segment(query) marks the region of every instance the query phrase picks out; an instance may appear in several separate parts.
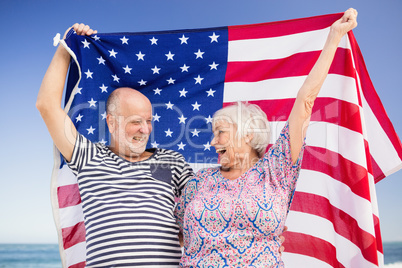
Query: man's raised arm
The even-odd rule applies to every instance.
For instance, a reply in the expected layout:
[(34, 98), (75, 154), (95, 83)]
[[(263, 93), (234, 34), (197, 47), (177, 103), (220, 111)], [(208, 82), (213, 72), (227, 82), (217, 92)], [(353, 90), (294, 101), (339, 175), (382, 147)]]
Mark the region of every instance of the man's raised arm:
[[(59, 45), (47, 70), (42, 82), (38, 95), (36, 105), (37, 109), (39, 110), (44, 121), (52, 138), (54, 143), (66, 160), (70, 162), (75, 142), (77, 135), (77, 131), (71, 120), (66, 113), (61, 107), (62, 95), (70, 61), (70, 56), (63, 46)], [(97, 33), (87, 25), (75, 23), (72, 27), (78, 35), (89, 35)], [(67, 33), (69, 29), (65, 32)]]

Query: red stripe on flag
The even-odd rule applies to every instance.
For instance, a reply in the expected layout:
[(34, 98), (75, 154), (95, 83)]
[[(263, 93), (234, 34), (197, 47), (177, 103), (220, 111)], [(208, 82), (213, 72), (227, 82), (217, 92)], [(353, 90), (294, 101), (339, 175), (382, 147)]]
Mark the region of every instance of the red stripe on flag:
[(329, 27), (333, 22), (342, 17), (343, 13), (336, 14), (331, 14), (319, 16), (304, 18), (273, 22), (257, 24), (230, 26), (228, 28), (228, 35), (229, 41), (249, 39), (253, 39), (273, 37), (283, 36), (303, 32), (318, 30)]
[(303, 169), (312, 170), (326, 174), (334, 179), (343, 183), (349, 187), (353, 193), (371, 202), (370, 190), (369, 187), (367, 170), (363, 167), (345, 158), (341, 155), (337, 153), (324, 148), (312, 146), (306, 146), (303, 157), (302, 167)]
[[(337, 99), (329, 98), (319, 98), (315, 100), (311, 121), (322, 121), (338, 125), (358, 133), (362, 133), (361, 117), (360, 116), (359, 107), (355, 104)], [(287, 121), (295, 100), (296, 99), (290, 99), (263, 100), (255, 101), (247, 101), (250, 103), (258, 105), (267, 115), (269, 122), (280, 121)], [(233, 102), (223, 103), (223, 108), (233, 103)]]
[(374, 178), (375, 183), (379, 182), (380, 181), (387, 176), (383, 173), (381, 169), (375, 160), (372, 156), (371, 154), (370, 157), (371, 161), (367, 162), (370, 163), (372, 168), (372, 174)]
[(86, 264), (86, 262), (81, 262), (76, 264), (75, 264), (68, 267), (69, 268), (85, 268)]
[(63, 228), (62, 227), (62, 231), (63, 245), (64, 249), (70, 248), (72, 246), (81, 242), (85, 242), (85, 229), (84, 222), (80, 222), (75, 225), (71, 227)]
[(81, 203), (81, 198), (79, 192), (78, 184), (70, 184), (72, 185), (67, 185), (58, 187), (57, 191), (59, 206), (59, 208), (64, 208), (77, 205)]
[[(362, 54), (355, 38), (353, 32), (349, 32), (348, 34), (352, 48), (356, 69), (359, 75), (362, 89), (364, 97), (374, 114), (382, 128), (391, 142), (400, 159), (402, 160), (402, 144), (390, 120), (389, 119), (385, 110), (369, 76)], [(375, 173), (374, 176), (376, 183), (382, 179), (380, 174)]]
[[(285, 58), (255, 61), (228, 62), (227, 67), (225, 82), (255, 82), (270, 79), (303, 76), (307, 76), (320, 55), (321, 51), (311, 51), (309, 52), (297, 53)], [(351, 54), (349, 49), (338, 48), (333, 62), (329, 71), (330, 74), (337, 74), (350, 77), (355, 77), (355, 72), (350, 54)]]
[(377, 243), (377, 250), (383, 254), (383, 248), (381, 232), (380, 227), (380, 222), (379, 218), (375, 215), (373, 215), (374, 226), (376, 239)]
[[(382, 179), (385, 178), (385, 175), (380, 168), (375, 160), (370, 153), (370, 150), (368, 141), (365, 140), (366, 155), (367, 169), (370, 174), (372, 174), (374, 178), (374, 182), (376, 183)], [(376, 174), (376, 176), (373, 175)]]
[(336, 248), (330, 243), (326, 241), (316, 237), (304, 234), (287, 231), (284, 233), (285, 239), (284, 245), (285, 249), (285, 252), (294, 253), (298, 254), (305, 255), (318, 259), (329, 264), (335, 268), (344, 268), (344, 266), (337, 260), (336, 255)]
[(377, 250), (377, 242), (374, 236), (360, 228), (356, 220), (348, 214), (334, 206), (330, 204), (329, 200), (321, 196), (300, 192), (296, 192), (291, 206), (291, 210), (315, 215), (326, 219), (332, 222), (336, 233), (344, 237), (359, 247), (364, 258), (369, 261), (377, 265), (378, 265)]

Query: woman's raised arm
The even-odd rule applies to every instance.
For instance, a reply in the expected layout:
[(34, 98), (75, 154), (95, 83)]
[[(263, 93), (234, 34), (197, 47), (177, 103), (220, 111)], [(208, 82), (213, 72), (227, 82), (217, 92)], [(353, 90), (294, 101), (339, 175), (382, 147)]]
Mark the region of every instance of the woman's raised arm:
[(309, 124), (314, 102), (321, 88), (328, 73), (338, 46), (340, 41), (345, 34), (357, 26), (357, 11), (351, 8), (345, 11), (343, 16), (332, 24), (326, 42), (320, 55), (299, 91), (296, 98), (295, 102), (289, 117), (289, 127), (292, 162), (296, 162), (303, 144), (307, 128)]

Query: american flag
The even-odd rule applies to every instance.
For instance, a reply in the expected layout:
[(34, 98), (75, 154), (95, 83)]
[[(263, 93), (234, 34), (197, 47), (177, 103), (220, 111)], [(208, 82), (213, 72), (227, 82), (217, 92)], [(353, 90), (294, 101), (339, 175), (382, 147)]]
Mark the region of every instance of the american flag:
[[(224, 106), (239, 100), (258, 104), (267, 114), (270, 121), (273, 143), (286, 121), (298, 90), (318, 57), (329, 31), (329, 26), (343, 14), (332, 14), (321, 16), (278, 22), (204, 29), (138, 33), (97, 34), (90, 37), (78, 36), (71, 30), (63, 44), (73, 57), (66, 89), (65, 108), (80, 133), (93, 141), (107, 144), (109, 140), (105, 109), (107, 96), (118, 87), (132, 87), (144, 93), (153, 103), (153, 129), (148, 146), (172, 149), (183, 154), (195, 170), (218, 163), (218, 158), (211, 145), (211, 119), (214, 112)], [(295, 195), (286, 224), (290, 228), (286, 235), (284, 260), (287, 267), (383, 267), (383, 252), (374, 184), (402, 167), (402, 145), (373, 87), (353, 33), (349, 32), (341, 41), (328, 76), (316, 101), (307, 137), (303, 164)], [(56, 150), (55, 159), (56, 163), (52, 178), (52, 199), (63, 267), (85, 267), (85, 229), (76, 180)]]

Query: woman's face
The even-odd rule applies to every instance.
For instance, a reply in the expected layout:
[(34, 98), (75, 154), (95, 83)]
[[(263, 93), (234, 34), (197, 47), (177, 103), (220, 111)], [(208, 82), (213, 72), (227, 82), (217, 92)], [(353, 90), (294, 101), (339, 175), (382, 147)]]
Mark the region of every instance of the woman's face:
[(242, 166), (240, 166), (246, 158), (246, 157), (250, 157), (249, 154), (251, 150), (251, 146), (247, 144), (244, 137), (240, 138), (236, 134), (237, 130), (237, 126), (228, 122), (224, 120), (220, 120), (222, 121), (218, 121), (214, 124), (213, 131), (214, 137), (211, 143), (212, 146), (214, 146), (216, 151), (219, 155), (220, 160), (220, 164), (225, 168), (231, 168), (235, 167), (238, 168)]

